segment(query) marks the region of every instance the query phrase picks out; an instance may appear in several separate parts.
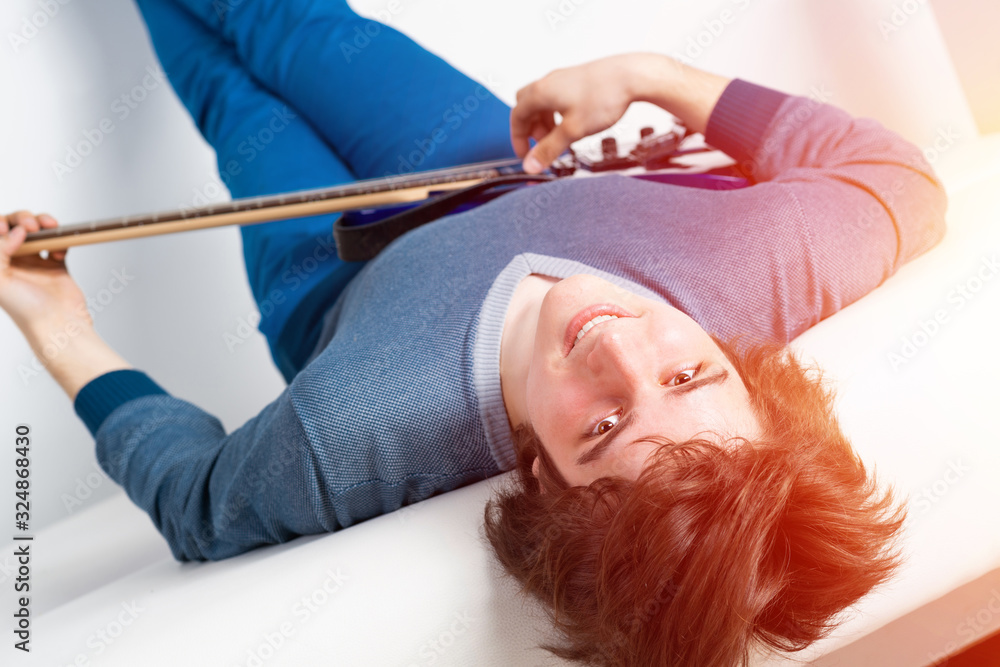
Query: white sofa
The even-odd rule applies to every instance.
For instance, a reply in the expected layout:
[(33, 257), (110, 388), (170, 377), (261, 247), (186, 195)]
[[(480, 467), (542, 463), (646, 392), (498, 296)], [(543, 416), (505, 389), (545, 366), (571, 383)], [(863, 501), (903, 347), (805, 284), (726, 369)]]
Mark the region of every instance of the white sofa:
[[(443, 0), (358, 5), (359, 10), (378, 13), (510, 98), (519, 86), (555, 67), (637, 47), (680, 53), (728, 8), (734, 17), (697, 57), (696, 64), (803, 94), (823, 85), (851, 112), (876, 116), (927, 149), (951, 194), (948, 236), (938, 247), (905, 267), (873, 293), (802, 335), (793, 346), (818, 361), (838, 388), (842, 422), (864, 458), (912, 501), (905, 539), (906, 564), (897, 578), (849, 612), (836, 634), (795, 657), (826, 666), (921, 667), (1000, 628), (1000, 409), (1000, 356), (995, 347), (1000, 316), (1000, 277), (991, 272), (1000, 251), (1000, 136), (977, 137), (928, 9), (909, 16), (897, 33), (884, 40), (876, 22), (892, 12), (891, 2), (821, 4), (718, 2), (691, 9), (676, 3), (632, 2), (609, 6), (572, 0), (540, 5), (522, 1), (488, 7)], [(503, 477), (466, 487), (331, 535), (304, 538), (218, 563), (177, 564), (147, 517), (92, 469), (92, 444), (66, 403), (44, 377), (22, 385), (16, 371), (25, 350), (10, 327), (1, 331), (11, 353), (0, 395), (4, 426), (34, 419), (36, 497), (45, 525), (32, 542), (32, 653), (1, 647), (0, 663), (15, 665), (560, 665), (537, 646), (550, 632), (542, 610), (519, 596), (515, 584), (500, 574), (481, 538), (482, 505)], [(70, 268), (83, 284), (99, 285), (105, 269), (130, 261), (144, 267), (136, 286), (96, 322), (104, 335), (170, 390), (221, 415), (227, 427), (238, 427), (281, 389), (259, 338), (227, 357), (218, 338), (251, 308), (239, 268), (238, 239), (233, 229), (77, 249)], [(0, 191), (0, 206), (52, 210), (66, 221), (184, 204), (211, 175), (211, 158), (173, 98), (165, 93), (142, 109), (72, 181), (32, 184), (7, 164), (0, 180), (20, 188)], [(122, 42), (84, 48), (92, 68), (81, 70), (102, 89), (87, 118), (99, 118), (131, 70), (102, 74), (95, 53), (136, 54), (136, 64), (150, 59), (134, 10), (123, 0), (66, 6), (20, 56), (19, 67), (60, 78), (69, 95), (83, 95), (44, 49), (66, 48), (43, 41), (65, 30), (82, 41), (120, 29)], [(13, 610), (13, 545), (0, 551), (1, 606)], [(22, 118), (51, 158), (65, 141), (43, 135), (44, 120)], [(647, 109), (637, 109), (623, 126), (664, 121)], [(29, 15), (34, 4), (17, 0), (6, 16)], [(832, 37), (832, 29), (857, 32), (849, 48)], [(157, 166), (153, 176), (126, 167), (137, 160)], [(12, 150), (30, 162), (28, 140), (15, 140)], [(63, 127), (89, 122), (62, 111)], [(959, 141), (932, 143), (945, 129)], [(785, 664), (771, 656), (760, 664)]]

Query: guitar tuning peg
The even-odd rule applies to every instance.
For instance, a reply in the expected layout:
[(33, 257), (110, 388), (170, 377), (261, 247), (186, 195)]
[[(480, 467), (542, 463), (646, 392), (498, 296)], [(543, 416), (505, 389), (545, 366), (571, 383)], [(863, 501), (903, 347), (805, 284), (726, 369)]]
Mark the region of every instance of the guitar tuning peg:
[(602, 139), (601, 144), (602, 158), (605, 160), (612, 160), (618, 157), (618, 151), (616, 139), (613, 137), (606, 137)]

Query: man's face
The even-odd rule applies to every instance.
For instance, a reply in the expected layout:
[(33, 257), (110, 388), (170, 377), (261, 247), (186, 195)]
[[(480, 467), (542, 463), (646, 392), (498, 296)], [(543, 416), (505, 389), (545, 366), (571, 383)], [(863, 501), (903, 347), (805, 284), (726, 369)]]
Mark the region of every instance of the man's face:
[[(633, 441), (653, 434), (679, 443), (698, 436), (719, 441), (717, 436), (754, 438), (760, 431), (741, 377), (704, 329), (684, 313), (668, 305), (646, 299), (591, 275), (575, 275), (554, 285), (544, 297), (539, 315), (525, 396), (528, 420), (553, 462), (570, 485), (586, 485), (600, 477), (613, 476), (636, 479), (656, 444)], [(578, 339), (578, 333), (587, 322), (587, 331)]]

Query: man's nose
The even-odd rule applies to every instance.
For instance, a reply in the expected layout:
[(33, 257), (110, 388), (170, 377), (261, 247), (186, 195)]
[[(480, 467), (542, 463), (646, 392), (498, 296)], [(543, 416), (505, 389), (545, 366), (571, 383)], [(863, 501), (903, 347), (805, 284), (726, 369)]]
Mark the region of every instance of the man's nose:
[(654, 372), (653, 360), (643, 353), (642, 347), (636, 336), (629, 335), (622, 331), (612, 329), (601, 332), (595, 332), (598, 336), (587, 360), (589, 368), (599, 377), (610, 373), (626, 382), (633, 383), (640, 381), (643, 376)]

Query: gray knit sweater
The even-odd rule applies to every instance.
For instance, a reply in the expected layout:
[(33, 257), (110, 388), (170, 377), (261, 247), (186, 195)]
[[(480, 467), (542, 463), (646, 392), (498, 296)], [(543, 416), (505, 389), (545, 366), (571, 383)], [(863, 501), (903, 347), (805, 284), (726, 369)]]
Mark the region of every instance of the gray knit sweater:
[(872, 120), (852, 118), (836, 108), (738, 81), (731, 83), (712, 112), (705, 139), (734, 158), (756, 183), (740, 190), (710, 191), (646, 182), (622, 176), (563, 180), (522, 189), (468, 212), (445, 218), (402, 236), (362, 269), (327, 313), (320, 342), (308, 364), (279, 397), (245, 425), (227, 435), (215, 417), (167, 393), (140, 371), (116, 371), (96, 379), (79, 393), (74, 407), (95, 434), (99, 463), (151, 517), (178, 559), (219, 559), (304, 534), (332, 531), (512, 468), (515, 458), (499, 382), (499, 350), (505, 311), (518, 282), (530, 272), (560, 277), (588, 271), (683, 310), (712, 334), (785, 342), (874, 289), (903, 263), (933, 246), (943, 236), (945, 199), (942, 188), (917, 149)]

